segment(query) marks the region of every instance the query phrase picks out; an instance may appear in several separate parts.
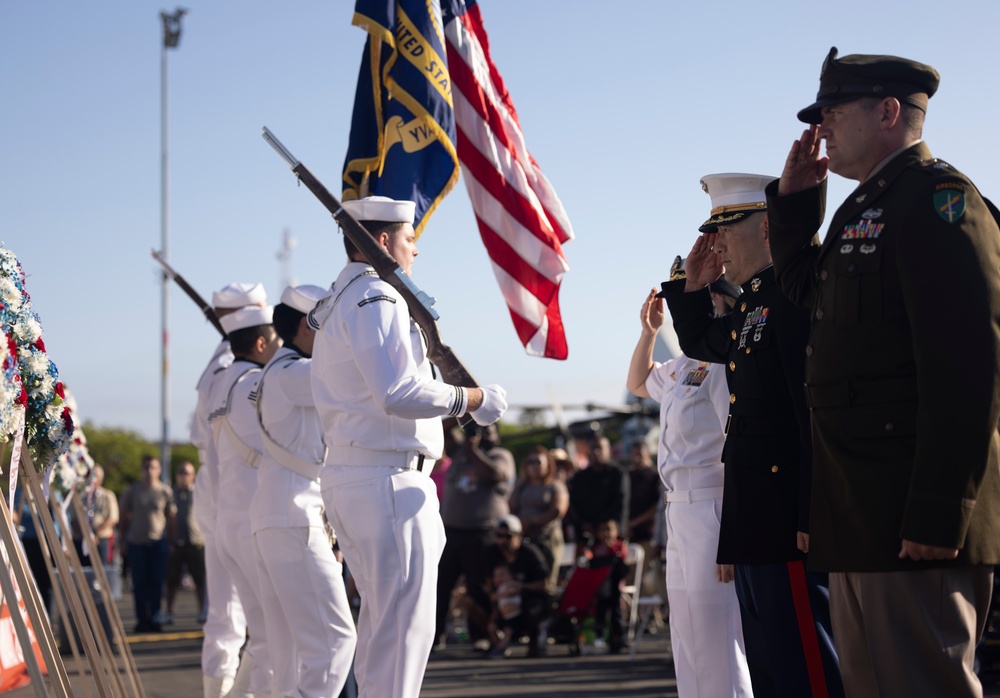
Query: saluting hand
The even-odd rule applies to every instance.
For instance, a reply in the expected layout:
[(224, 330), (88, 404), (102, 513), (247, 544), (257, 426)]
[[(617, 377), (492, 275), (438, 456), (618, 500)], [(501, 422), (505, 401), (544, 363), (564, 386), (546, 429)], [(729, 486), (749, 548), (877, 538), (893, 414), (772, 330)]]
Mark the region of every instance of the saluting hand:
[(654, 287), (650, 292), (645, 301), (640, 312), (640, 319), (643, 332), (649, 334), (656, 334), (665, 321), (665, 315), (664, 300), (660, 298), (656, 298), (657, 291)]
[(687, 279), (684, 292), (698, 291), (717, 280), (724, 271), (721, 255), (714, 250), (717, 233), (706, 233), (697, 239), (685, 262), (684, 266)]
[(818, 125), (813, 125), (804, 131), (800, 139), (795, 141), (792, 145), (779, 181), (778, 194), (784, 196), (817, 186), (827, 178), (829, 158), (821, 155), (821, 144), (822, 140), (818, 135)]

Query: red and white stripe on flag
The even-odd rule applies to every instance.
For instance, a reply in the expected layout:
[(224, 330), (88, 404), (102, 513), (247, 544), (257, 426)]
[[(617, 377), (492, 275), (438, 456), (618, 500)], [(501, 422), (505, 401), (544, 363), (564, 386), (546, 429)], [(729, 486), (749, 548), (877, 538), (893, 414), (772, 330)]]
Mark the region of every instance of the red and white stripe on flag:
[(513, 103), (489, 54), (489, 45), (477, 4), (472, 5), (447, 25), (445, 33), (458, 139), (458, 154), (482, 239), (518, 334), (528, 354), (564, 360), (569, 354), (558, 301), (559, 286), (568, 267), (561, 244), (573, 238), (571, 224), (556, 194), (527, 149)]

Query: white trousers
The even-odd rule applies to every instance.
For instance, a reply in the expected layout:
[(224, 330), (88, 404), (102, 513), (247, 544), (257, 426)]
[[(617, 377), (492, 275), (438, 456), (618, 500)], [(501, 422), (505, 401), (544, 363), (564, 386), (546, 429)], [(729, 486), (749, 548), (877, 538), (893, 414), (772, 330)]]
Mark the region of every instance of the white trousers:
[(361, 698), (418, 698), (435, 633), (436, 597), (438, 566), (445, 540), (435, 485), (425, 473), (378, 466), (329, 466), (323, 469), (321, 484), (328, 518), (336, 531), (347, 564), (356, 581), (362, 600), (358, 624), (358, 642), (355, 671)]
[(236, 674), (240, 660), (239, 653), (246, 638), (246, 620), (236, 589), (228, 572), (219, 557), (218, 544), (214, 536), (205, 534), (205, 560), (207, 595), (209, 600), (207, 619), (203, 627), (204, 634), (201, 663), (203, 673), (214, 678), (230, 681)]
[(745, 651), (739, 602), (732, 582), (723, 584), (717, 579), (716, 560), (720, 530), (721, 498), (690, 502), (682, 501), (668, 502), (666, 506), (667, 541), (666, 546), (666, 585), (670, 611), (669, 622), (678, 694), (681, 698), (741, 698), (753, 695)]
[(216, 537), (219, 544), (219, 555), (235, 586), (245, 615), (249, 637), (246, 650), (253, 659), (254, 663), (250, 681), (251, 692), (256, 695), (268, 696), (272, 693), (273, 676), (266, 643), (267, 632), (265, 620), (260, 600), (257, 566), (249, 520), (235, 521), (219, 518)]
[(346, 682), (354, 656), (357, 636), (343, 580), (343, 566), (336, 559), (323, 527), (286, 527), (259, 529), (254, 535), (259, 574), (261, 600), (267, 625), (269, 653), (274, 673), (275, 698), (331, 698), (339, 695)]

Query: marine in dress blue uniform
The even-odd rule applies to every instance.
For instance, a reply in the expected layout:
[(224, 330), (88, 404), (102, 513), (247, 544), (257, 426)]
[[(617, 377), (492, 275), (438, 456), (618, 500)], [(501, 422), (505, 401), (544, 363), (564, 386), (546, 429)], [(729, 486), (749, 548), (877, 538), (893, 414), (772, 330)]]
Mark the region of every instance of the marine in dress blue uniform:
[[(712, 198), (712, 213), (686, 262), (687, 280), (664, 283), (663, 289), (682, 349), (691, 358), (726, 364), (730, 405), (724, 453), (724, 494), (717, 562), (734, 565), (748, 658), (755, 696), (843, 696), (836, 653), (831, 638), (826, 578), (805, 570), (805, 552), (808, 548), (811, 443), (803, 383), (808, 313), (790, 302), (776, 284), (769, 252), (763, 188), (774, 177), (743, 174), (722, 174), (703, 177), (702, 186)], [(713, 318), (708, 285), (726, 268), (726, 278), (743, 288), (730, 315)]]

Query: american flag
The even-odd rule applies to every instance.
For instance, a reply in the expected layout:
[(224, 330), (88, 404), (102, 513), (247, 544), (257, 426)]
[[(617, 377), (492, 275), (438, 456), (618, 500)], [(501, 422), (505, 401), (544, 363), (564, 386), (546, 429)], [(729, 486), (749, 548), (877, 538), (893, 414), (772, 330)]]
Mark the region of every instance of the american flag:
[(564, 360), (569, 353), (558, 301), (560, 284), (568, 266), (561, 245), (573, 237), (572, 226), (556, 194), (527, 149), (513, 102), (489, 53), (489, 43), (476, 0), (444, 0), (444, 13), (446, 44), (458, 143), (457, 150), (481, 235), (519, 337), (528, 354)]

